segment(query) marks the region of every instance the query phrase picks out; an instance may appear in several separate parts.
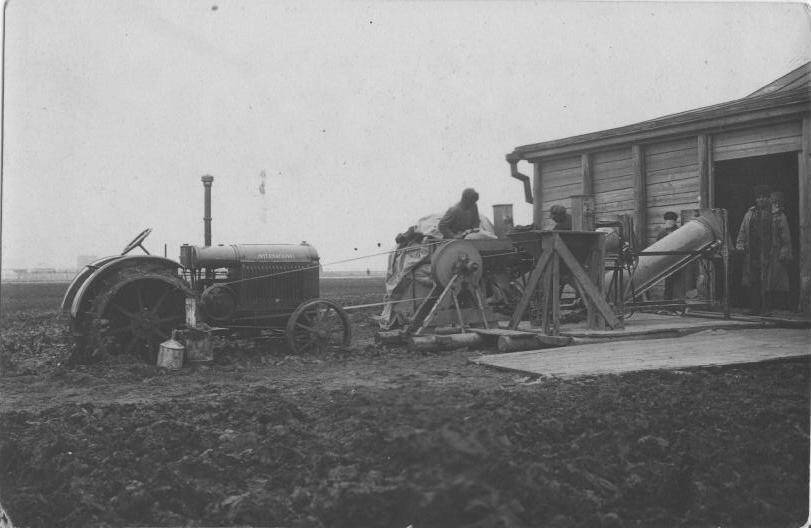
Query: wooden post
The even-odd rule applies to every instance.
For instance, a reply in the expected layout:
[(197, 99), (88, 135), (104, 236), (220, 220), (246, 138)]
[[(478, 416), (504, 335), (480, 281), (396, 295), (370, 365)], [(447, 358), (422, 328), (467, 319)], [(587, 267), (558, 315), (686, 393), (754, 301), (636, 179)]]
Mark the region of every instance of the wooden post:
[(509, 329), (517, 329), (522, 317), (529, 306), (531, 300), (539, 283), (552, 254), (552, 251), (544, 249), (541, 253), (535, 266), (528, 280), (521, 298), (513, 314), (509, 325)]
[(579, 263), (568, 248), (565, 243), (561, 243), (558, 248), (557, 255), (563, 259), (563, 263), (568, 267), (574, 280), (579, 282), (582, 290), (585, 295), (584, 302), (591, 302), (594, 306), (601, 314), (608, 326), (612, 329), (622, 328), (623, 324), (616, 316), (611, 308), (597, 289)]
[(541, 160), (533, 162), (534, 171), (533, 172), (533, 224), (537, 229), (541, 229), (543, 225), (543, 206), (542, 179), (542, 171)]
[(811, 316), (811, 200), (808, 195), (811, 191), (811, 117), (805, 115), (803, 119), (802, 134), (802, 150), (799, 154), (798, 166), (799, 216), (799, 246), (797, 254), (800, 284), (800, 310), (807, 316)]
[[(601, 234), (598, 238), (596, 246), (590, 253), (589, 258), (589, 265), (590, 277), (600, 295), (605, 299), (605, 286), (604, 282), (605, 272), (605, 256), (606, 234)], [(587, 303), (588, 308), (587, 313), (587, 328), (592, 329), (601, 330), (605, 329), (605, 321), (591, 304)]]
[(593, 231), (595, 227), (594, 200), (594, 196), (580, 195), (574, 195), (570, 197), (571, 203), (572, 231)]
[(560, 335), (560, 298), (561, 294), (560, 275), (560, 260), (557, 253), (558, 246), (563, 244), (559, 235), (555, 234), (553, 238), (553, 251), (555, 252), (551, 264), (551, 284), (550, 293), (552, 297), (551, 308), (551, 335)]
[(716, 182), (714, 166), (713, 143), (713, 137), (710, 135), (706, 135), (707, 146), (707, 160), (708, 182), (708, 201), (707, 208), (716, 208), (716, 189), (715, 191)]
[(636, 225), (636, 235), (641, 247), (647, 246), (647, 214), (646, 175), (644, 153), (642, 146), (635, 143), (632, 147), (632, 154), (634, 186), (634, 206), (636, 213), (635, 217)]
[(541, 325), (544, 334), (548, 335), (552, 335), (552, 296), (551, 292), (553, 279), (552, 275), (553, 261), (558, 260), (558, 255), (553, 250), (551, 259), (544, 276), (544, 286), (541, 294), (542, 298)]
[(706, 134), (697, 135), (698, 168), (699, 172), (699, 208), (704, 209), (710, 207), (710, 190), (709, 147), (709, 140)]
[(581, 155), (581, 166), (582, 188), (582, 195), (593, 195), (593, 184), (592, 167), (591, 156), (588, 152)]

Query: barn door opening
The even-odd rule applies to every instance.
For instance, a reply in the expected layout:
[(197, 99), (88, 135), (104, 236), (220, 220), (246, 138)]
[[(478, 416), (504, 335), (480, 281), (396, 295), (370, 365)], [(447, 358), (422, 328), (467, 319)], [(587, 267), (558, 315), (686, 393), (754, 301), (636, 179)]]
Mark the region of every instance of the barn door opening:
[[(799, 240), (799, 198), (798, 162), (796, 152), (785, 153), (720, 161), (714, 163), (715, 188), (714, 193), (714, 207), (727, 209), (730, 235), (734, 244), (743, 218), (748, 208), (755, 204), (754, 185), (767, 185), (774, 191), (782, 191), (786, 197), (785, 211), (791, 232), (792, 246), (795, 258), (788, 268), (790, 285), (786, 308), (793, 310), (797, 307), (799, 298), (798, 246)], [(741, 283), (743, 256), (733, 252), (731, 260), (731, 271), (730, 304), (735, 311), (747, 310), (749, 303), (748, 293)]]

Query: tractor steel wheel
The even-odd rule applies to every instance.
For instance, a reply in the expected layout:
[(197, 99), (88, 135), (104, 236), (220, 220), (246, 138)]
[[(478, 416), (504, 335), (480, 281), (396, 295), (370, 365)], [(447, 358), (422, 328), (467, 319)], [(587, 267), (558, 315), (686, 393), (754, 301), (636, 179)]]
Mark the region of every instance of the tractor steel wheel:
[(159, 344), (170, 337), (172, 330), (183, 326), (185, 318), (185, 299), (188, 291), (185, 283), (177, 277), (164, 274), (149, 273), (132, 275), (117, 282), (95, 301), (92, 333), (97, 346), (101, 346), (109, 352), (136, 355), (151, 363), (156, 361)]
[(319, 299), (312, 299), (298, 306), (288, 321), (286, 328), (286, 337), (288, 345), (294, 353), (316, 352), (321, 353), (349, 346), (351, 339), (351, 328), (347, 314), (340, 306), (330, 301)]

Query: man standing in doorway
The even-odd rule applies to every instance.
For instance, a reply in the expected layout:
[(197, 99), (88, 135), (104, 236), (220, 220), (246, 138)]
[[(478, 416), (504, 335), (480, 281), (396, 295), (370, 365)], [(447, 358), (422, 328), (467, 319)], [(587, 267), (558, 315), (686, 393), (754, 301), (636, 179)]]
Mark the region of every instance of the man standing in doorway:
[(784, 196), (778, 192), (770, 194), (767, 186), (755, 186), (755, 205), (749, 208), (742, 221), (737, 238), (736, 249), (744, 252), (742, 284), (749, 288), (751, 314), (770, 315), (770, 308), (788, 292), (788, 274), (786, 266), (792, 259), (792, 251), (790, 233), (787, 219), (783, 211)]
[(658, 231), (656, 239), (658, 241), (660, 240), (669, 234), (677, 230), (679, 226), (677, 224), (678, 215), (672, 211), (666, 211), (663, 216), (664, 222), (664, 226)]
[[(672, 211), (668, 211), (663, 214), (664, 225), (657, 234), (656, 240), (658, 241), (677, 230), (679, 227), (677, 223), (678, 215)], [(682, 283), (684, 279), (681, 272), (677, 272), (666, 278), (664, 286), (664, 299), (669, 300), (674, 299), (674, 288), (677, 283)], [(679, 296), (681, 296), (682, 291), (679, 291)]]

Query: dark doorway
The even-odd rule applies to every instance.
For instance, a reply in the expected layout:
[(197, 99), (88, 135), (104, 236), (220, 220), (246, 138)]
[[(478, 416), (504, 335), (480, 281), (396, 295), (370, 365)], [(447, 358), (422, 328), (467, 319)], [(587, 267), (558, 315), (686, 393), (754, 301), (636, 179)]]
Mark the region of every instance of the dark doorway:
[[(786, 197), (785, 211), (791, 232), (792, 245), (794, 260), (789, 267), (790, 288), (787, 308), (794, 310), (798, 304), (799, 292), (798, 251), (799, 201), (798, 160), (796, 151), (789, 153), (752, 157), (716, 162), (714, 166), (715, 186), (715, 207), (727, 210), (730, 235), (733, 247), (745, 212), (754, 204), (755, 199), (753, 189), (755, 185), (768, 185), (772, 191), (782, 191)], [(747, 293), (741, 284), (742, 256), (733, 252), (731, 260), (731, 281), (730, 302), (732, 307), (739, 310), (747, 307), (749, 301)]]

